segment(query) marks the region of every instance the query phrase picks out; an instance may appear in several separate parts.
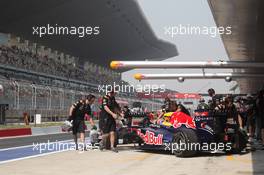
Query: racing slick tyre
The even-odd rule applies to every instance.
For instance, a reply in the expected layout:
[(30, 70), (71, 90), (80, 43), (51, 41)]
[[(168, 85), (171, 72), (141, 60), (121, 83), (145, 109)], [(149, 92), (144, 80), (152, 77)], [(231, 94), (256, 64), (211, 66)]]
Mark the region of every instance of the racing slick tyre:
[(173, 154), (177, 156), (178, 157), (191, 157), (196, 155), (197, 151), (196, 146), (194, 146), (198, 144), (198, 139), (196, 133), (193, 129), (189, 129), (185, 127), (182, 127), (178, 129), (178, 130), (174, 135), (172, 144)]

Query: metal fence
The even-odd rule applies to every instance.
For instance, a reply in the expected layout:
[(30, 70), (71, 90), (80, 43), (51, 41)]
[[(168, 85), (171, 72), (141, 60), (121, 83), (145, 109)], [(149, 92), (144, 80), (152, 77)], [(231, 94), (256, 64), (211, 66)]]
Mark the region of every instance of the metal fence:
[(27, 113), (31, 121), (33, 120), (35, 114), (41, 114), (42, 118), (42, 121), (61, 121), (67, 118), (68, 114), (68, 110), (69, 106), (79, 99), (88, 94), (90, 92), (83, 92), (75, 90), (66, 89), (48, 86), (43, 86), (29, 83), (25, 82), (19, 82), (8, 80), (0, 79), (0, 84), (2, 85), (3, 89), (0, 96), (0, 104), (8, 104), (8, 109), (6, 112), (6, 123), (13, 122), (22, 122), (24, 113)]
[[(34, 116), (37, 114), (41, 114), (42, 120), (44, 122), (60, 121), (64, 121), (68, 116), (69, 107), (75, 102), (80, 99), (92, 92), (87, 92), (71, 89), (48, 86), (39, 85), (28, 82), (14, 81), (0, 78), (0, 84), (3, 88), (3, 89), (0, 95), (0, 104), (8, 104), (8, 110), (6, 110), (5, 115), (6, 123), (16, 123), (23, 122), (25, 112), (29, 117), (30, 122), (34, 122)], [(142, 103), (142, 106), (150, 110), (154, 111), (160, 109), (161, 104), (148, 99), (142, 100), (137, 98), (127, 97), (116, 97), (121, 101), (126, 101), (125, 105), (130, 105), (134, 102), (138, 101)], [(93, 106), (93, 109), (96, 113), (98, 117), (100, 103), (100, 94), (97, 94), (93, 93), (98, 99)]]

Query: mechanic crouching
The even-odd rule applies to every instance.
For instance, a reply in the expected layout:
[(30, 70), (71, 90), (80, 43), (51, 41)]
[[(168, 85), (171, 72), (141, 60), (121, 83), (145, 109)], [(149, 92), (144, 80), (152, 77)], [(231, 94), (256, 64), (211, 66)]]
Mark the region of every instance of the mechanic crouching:
[(118, 153), (118, 151), (115, 144), (116, 138), (115, 139), (116, 133), (116, 120), (118, 116), (119, 115), (123, 116), (123, 114), (121, 114), (120, 106), (118, 104), (115, 99), (115, 90), (109, 90), (108, 88), (107, 95), (103, 96), (101, 110), (99, 121), (99, 127), (102, 133), (102, 140), (100, 144), (100, 150), (103, 150), (107, 148), (107, 143), (110, 136), (110, 147), (111, 151)]

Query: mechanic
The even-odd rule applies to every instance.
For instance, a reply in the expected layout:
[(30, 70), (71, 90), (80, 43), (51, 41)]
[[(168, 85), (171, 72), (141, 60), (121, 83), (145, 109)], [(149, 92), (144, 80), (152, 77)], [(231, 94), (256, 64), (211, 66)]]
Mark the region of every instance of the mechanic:
[(226, 112), (227, 108), (226, 102), (226, 98), (216, 98), (214, 104), (215, 107), (212, 109), (215, 111), (219, 111)]
[(122, 114), (121, 113), (120, 107), (118, 104), (115, 99), (115, 90), (111, 88), (112, 89), (108, 89), (107, 94), (108, 95), (103, 96), (101, 110), (99, 122), (99, 126), (101, 131), (102, 131), (102, 140), (100, 144), (100, 150), (103, 150), (107, 148), (107, 143), (109, 136), (110, 138), (110, 147), (111, 151), (118, 153), (115, 143), (116, 122), (115, 120), (118, 116), (118, 114), (122, 116), (124, 115)]
[(260, 125), (261, 130), (262, 146), (262, 150), (264, 150), (264, 90), (261, 90), (258, 94), (258, 96), (256, 102), (257, 109), (258, 113), (258, 116), (260, 120), (259, 120), (261, 124)]
[(124, 106), (123, 109), (124, 118), (127, 120), (127, 126), (130, 127), (131, 127), (132, 123), (132, 116), (131, 111), (128, 106)]
[(247, 122), (246, 117), (246, 109), (245, 100), (241, 97), (237, 97), (234, 99), (237, 110), (242, 119), (243, 124), (243, 128), (245, 127)]
[(252, 143), (253, 143), (253, 139), (255, 135), (256, 127), (256, 120), (257, 108), (256, 103), (253, 98), (254, 97), (249, 94), (248, 93), (247, 98), (246, 112), (247, 120), (247, 127), (249, 134), (249, 142)]
[(197, 110), (209, 110), (209, 106), (205, 103), (205, 99), (203, 98), (202, 97), (199, 101), (199, 103), (197, 107)]
[(227, 122), (231, 122), (231, 123), (235, 122), (239, 127), (241, 129), (243, 129), (243, 124), (242, 119), (238, 112), (236, 107), (233, 102), (233, 99), (231, 95), (227, 95), (224, 102), (225, 102), (224, 107), (224, 108), (227, 112)]
[[(80, 133), (80, 140), (83, 146), (82, 149), (85, 150), (86, 150), (85, 143), (85, 116), (90, 116), (91, 114), (91, 106), (94, 102), (95, 100), (95, 96), (90, 94), (84, 99), (80, 100), (72, 105), (69, 112), (69, 121), (72, 121), (73, 126), (72, 128), (74, 139), (75, 144), (76, 146), (76, 150), (78, 150), (78, 141), (77, 133)], [(91, 124), (93, 129), (95, 129), (97, 128), (91, 116), (89, 120)]]
[(215, 109), (215, 108), (217, 105), (217, 100), (218, 98), (219, 102), (222, 97), (220, 95), (216, 95), (215, 90), (213, 88), (209, 88), (211, 89), (208, 89), (208, 94), (211, 98), (211, 103), (209, 103), (209, 109)]

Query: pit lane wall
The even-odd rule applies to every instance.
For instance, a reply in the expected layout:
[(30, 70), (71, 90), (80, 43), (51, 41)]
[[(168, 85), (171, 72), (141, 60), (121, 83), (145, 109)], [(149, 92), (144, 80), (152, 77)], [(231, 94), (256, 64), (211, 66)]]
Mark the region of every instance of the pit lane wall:
[(25, 128), (7, 129), (1, 129), (0, 132), (0, 138), (9, 137), (23, 136), (27, 136), (46, 135), (59, 133), (63, 133), (61, 126), (52, 126), (48, 127), (37, 127)]
[[(45, 135), (56, 134), (65, 133), (65, 131), (63, 131), (61, 126), (49, 126), (47, 127), (34, 127), (22, 128), (4, 129), (0, 129), (0, 138), (11, 137), (26, 136), (30, 136)], [(86, 131), (90, 130), (91, 127), (89, 122), (86, 127)], [(98, 121), (94, 121), (96, 125), (98, 125)]]

